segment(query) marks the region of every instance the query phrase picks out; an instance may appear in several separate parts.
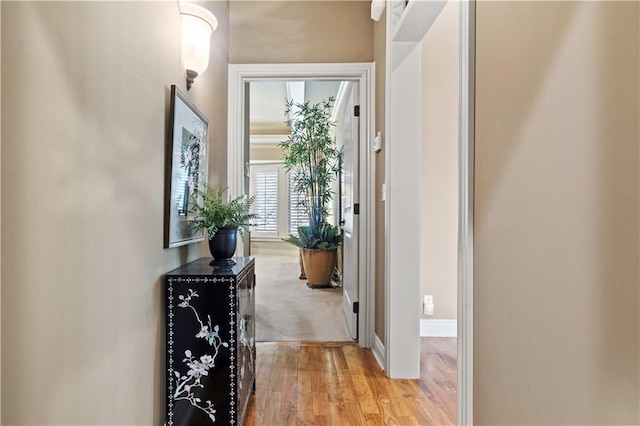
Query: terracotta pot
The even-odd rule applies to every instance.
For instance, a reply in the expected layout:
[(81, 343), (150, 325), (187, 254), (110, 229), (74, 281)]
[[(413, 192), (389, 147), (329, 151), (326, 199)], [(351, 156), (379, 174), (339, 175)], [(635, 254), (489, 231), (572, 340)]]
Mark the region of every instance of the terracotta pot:
[(302, 249), (302, 253), (303, 263), (308, 282), (307, 285), (312, 288), (325, 287), (331, 287), (331, 278), (334, 270), (337, 254), (337, 249), (328, 250), (310, 249)]
[(209, 240), (209, 245), (210, 251), (214, 260), (209, 264), (211, 265), (224, 266), (235, 265), (235, 261), (231, 259), (235, 253), (237, 242), (237, 234), (238, 228), (234, 227), (232, 228), (222, 228), (218, 229), (213, 238)]
[(305, 273), (303, 261), (302, 256), (302, 249), (300, 249), (299, 252), (299, 260), (300, 272), (299, 279), (304, 280), (308, 279), (307, 278)]

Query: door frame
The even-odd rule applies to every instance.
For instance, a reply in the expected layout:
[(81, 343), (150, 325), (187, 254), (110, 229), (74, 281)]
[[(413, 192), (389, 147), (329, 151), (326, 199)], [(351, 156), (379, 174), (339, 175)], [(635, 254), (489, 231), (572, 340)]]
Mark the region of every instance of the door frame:
[[(473, 425), (474, 323), (474, 207), (475, 113), (476, 21), (476, 0), (461, 0), (459, 4), (459, 83), (458, 160), (459, 191), (458, 214), (457, 347), (458, 393), (457, 410), (457, 425)], [(417, 327), (413, 321), (421, 300), (412, 303), (420, 293), (420, 280), (390, 280), (390, 243), (405, 243), (395, 230), (403, 226), (403, 222), (390, 217), (391, 203), (402, 203), (403, 199), (394, 198), (392, 193), (388, 193), (385, 206), (386, 235), (385, 242), (385, 338), (382, 361), (387, 374), (393, 377), (400, 377), (405, 374), (414, 378), (419, 375), (420, 365), (416, 361), (418, 349), (416, 333), (406, 328)], [(393, 0), (386, 2), (387, 24), (386, 45), (387, 59), (385, 67), (386, 79), (385, 97), (386, 143), (385, 181), (388, 191), (392, 180), (395, 176), (390, 175), (391, 156), (398, 155), (397, 151), (389, 153), (389, 147), (393, 145), (392, 128), (394, 121), (391, 98), (392, 94), (391, 84), (394, 70), (421, 41), (447, 0), (428, 2), (409, 2), (415, 6), (413, 15), (402, 12), (406, 6), (405, 1)], [(421, 73), (420, 64), (414, 62), (410, 73), (412, 78)], [(407, 23), (400, 38), (394, 39), (399, 33), (398, 26), (390, 28), (397, 22)], [(397, 309), (398, 299), (409, 308)], [(416, 204), (411, 204), (412, 214), (421, 207)], [(419, 87), (420, 79), (414, 82), (414, 87)], [(415, 270), (411, 270), (411, 278), (415, 278)], [(394, 273), (400, 269), (395, 265)]]
[(457, 411), (457, 422), (461, 425), (473, 425), (473, 379), (474, 361), (473, 357), (474, 315), (473, 295), (474, 291), (474, 193), (475, 127), (476, 11), (476, 0), (460, 1), (459, 20), (459, 125), (458, 155), (459, 161), (458, 245), (457, 324), (458, 404)]
[(358, 327), (359, 345), (368, 348), (372, 346), (375, 322), (375, 301), (374, 297), (375, 265), (375, 159), (372, 147), (375, 125), (375, 70), (374, 63), (318, 63), (314, 64), (293, 63), (289, 64), (229, 64), (228, 106), (227, 184), (229, 194), (234, 197), (242, 194), (245, 163), (243, 144), (244, 138), (244, 115), (245, 83), (255, 81), (286, 80), (322, 80), (355, 81), (359, 82), (360, 114), (360, 136), (359, 147), (360, 153), (359, 166), (360, 203), (359, 266), (359, 322)]

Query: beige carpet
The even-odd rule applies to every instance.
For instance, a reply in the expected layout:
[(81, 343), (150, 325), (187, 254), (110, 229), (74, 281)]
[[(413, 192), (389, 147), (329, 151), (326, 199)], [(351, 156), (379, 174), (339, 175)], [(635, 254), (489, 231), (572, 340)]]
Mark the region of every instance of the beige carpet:
[(298, 279), (299, 273), (298, 256), (256, 255), (256, 340), (260, 342), (301, 341), (329, 341), (334, 342), (351, 341), (342, 309), (342, 288), (322, 289), (312, 289), (307, 287), (305, 280)]

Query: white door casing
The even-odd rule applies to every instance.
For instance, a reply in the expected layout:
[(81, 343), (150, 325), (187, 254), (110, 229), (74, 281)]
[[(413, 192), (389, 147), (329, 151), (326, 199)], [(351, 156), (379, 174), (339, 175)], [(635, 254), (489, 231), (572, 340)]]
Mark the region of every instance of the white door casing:
[(375, 161), (372, 147), (375, 119), (374, 111), (375, 99), (375, 68), (373, 63), (323, 63), (305, 64), (294, 63), (290, 64), (230, 64), (228, 93), (229, 107), (227, 165), (227, 181), (228, 191), (231, 196), (237, 196), (242, 193), (243, 184), (244, 152), (242, 145), (244, 130), (242, 125), (244, 113), (243, 103), (244, 95), (244, 83), (254, 81), (311, 80), (356, 81), (360, 89), (358, 98), (360, 107), (359, 139), (358, 143), (360, 154), (358, 175), (360, 183), (360, 235), (358, 243), (358, 275), (362, 284), (358, 289), (358, 298), (360, 309), (358, 328), (358, 341), (361, 347), (369, 347), (373, 344), (374, 324), (375, 240)]
[(474, 312), (473, 308), (474, 234), (473, 224), (474, 218), (474, 202), (475, 114), (475, 37), (476, 7), (475, 0), (466, 0), (460, 3), (459, 17), (460, 21), (459, 76), (460, 97), (459, 104), (459, 166), (458, 263), (458, 300), (457, 304), (458, 318), (457, 348), (458, 358), (458, 403), (457, 418), (458, 424), (472, 426), (474, 417), (473, 378), (474, 365), (473, 350), (473, 324)]

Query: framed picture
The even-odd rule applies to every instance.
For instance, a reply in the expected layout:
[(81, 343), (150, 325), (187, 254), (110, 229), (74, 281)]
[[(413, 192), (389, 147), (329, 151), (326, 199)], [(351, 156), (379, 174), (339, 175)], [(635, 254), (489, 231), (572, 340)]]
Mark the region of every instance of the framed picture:
[(171, 248), (202, 241), (204, 238), (203, 229), (192, 229), (188, 222), (191, 208), (196, 200), (193, 199), (194, 193), (207, 179), (207, 162), (208, 120), (176, 86), (171, 85), (171, 100), (169, 120), (169, 128), (166, 153), (165, 204), (165, 217), (164, 248)]

